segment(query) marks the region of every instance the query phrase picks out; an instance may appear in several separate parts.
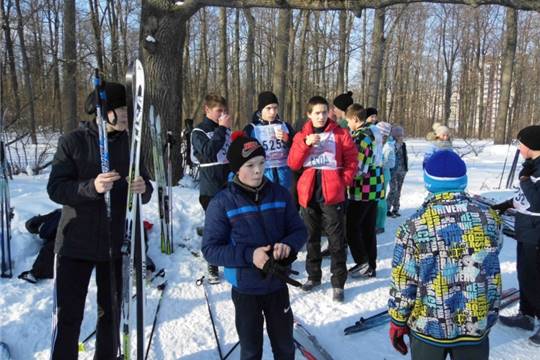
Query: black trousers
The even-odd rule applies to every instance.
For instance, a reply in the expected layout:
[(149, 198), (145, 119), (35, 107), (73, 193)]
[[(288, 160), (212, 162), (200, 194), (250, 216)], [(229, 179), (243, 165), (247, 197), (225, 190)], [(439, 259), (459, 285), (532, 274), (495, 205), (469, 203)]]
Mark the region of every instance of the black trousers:
[(376, 269), (377, 248), (376, 237), (377, 201), (353, 201), (349, 200), (346, 215), (346, 232), (347, 242), (353, 258), (356, 264), (362, 264), (367, 262), (372, 269)]
[(479, 345), (473, 345), (449, 347), (440, 347), (428, 344), (410, 335), (411, 359), (414, 360), (445, 360), (449, 354), (451, 360), (489, 360), (489, 339), (487, 335)]
[(524, 314), (540, 318), (540, 248), (534, 244), (522, 242), (517, 242), (517, 273), (520, 292), (520, 311)]
[[(54, 284), (54, 304), (52, 342), (51, 351), (53, 360), (70, 360), (78, 358), (78, 346), (81, 324), (83, 319), (85, 302), (92, 271), (96, 267), (96, 273), (98, 313), (96, 330), (96, 348), (94, 358), (98, 360), (107, 360), (114, 359), (116, 355), (114, 347), (113, 336), (119, 337), (119, 328), (113, 329), (113, 319), (111, 305), (110, 278), (110, 268), (109, 262), (95, 262), (75, 259), (63, 256), (56, 256), (56, 274)], [(120, 306), (121, 296), (121, 259), (118, 259), (115, 264), (118, 306)], [(116, 324), (119, 324), (120, 311), (117, 312)]]
[(326, 205), (318, 203), (312, 203), (306, 208), (302, 208), (304, 222), (308, 231), (306, 269), (309, 280), (320, 281), (322, 277), (321, 265), (322, 261), (321, 252), (321, 230), (324, 228), (328, 238), (328, 248), (330, 252), (331, 260), (331, 279), (332, 287), (337, 288), (343, 288), (347, 277), (346, 261), (347, 255), (347, 250), (345, 242), (344, 215), (344, 208), (343, 204), (331, 205)]
[(266, 321), (266, 328), (270, 341), (275, 360), (285, 360), (294, 359), (295, 351), (293, 336), (293, 314), (290, 305), (288, 288), (286, 287), (273, 293), (262, 295), (243, 294), (237, 291), (233, 287), (231, 295), (235, 308), (235, 323), (240, 342), (241, 354), (240, 358), (243, 360), (257, 360), (262, 358), (263, 346), (263, 329), (265, 319)]

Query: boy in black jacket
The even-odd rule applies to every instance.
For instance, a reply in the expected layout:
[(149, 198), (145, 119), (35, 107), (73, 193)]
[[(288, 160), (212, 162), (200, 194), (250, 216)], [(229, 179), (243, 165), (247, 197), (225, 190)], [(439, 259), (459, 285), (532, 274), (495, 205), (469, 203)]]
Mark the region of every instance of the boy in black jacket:
[[(119, 324), (119, 310), (115, 322), (112, 312), (112, 304), (109, 244), (112, 244), (112, 254), (115, 267), (117, 305), (121, 302), (121, 246), (124, 236), (128, 184), (126, 180), (129, 168), (130, 144), (127, 132), (128, 124), (125, 89), (122, 84), (106, 83), (105, 87), (108, 119), (107, 129), (110, 172), (101, 173), (98, 129), (95, 121), (88, 122), (77, 129), (61, 137), (54, 158), (47, 188), (50, 199), (63, 206), (55, 243), (56, 263), (55, 270), (53, 328), (51, 352), (51, 359), (78, 359), (78, 342), (88, 285), (94, 267), (96, 275), (98, 311), (95, 359), (115, 359), (118, 349), (114, 348), (114, 339), (119, 337), (118, 328), (113, 328), (112, 324)], [(134, 193), (142, 194), (142, 202), (146, 203), (151, 199), (152, 187), (142, 165), (142, 176), (136, 177), (131, 187)], [(95, 96), (92, 92), (87, 98), (85, 109), (88, 114), (96, 113)], [(111, 206), (111, 221), (108, 227), (104, 197), (105, 192), (110, 192)]]
[[(226, 157), (227, 151), (231, 141), (231, 131), (232, 119), (227, 113), (227, 100), (220, 95), (210, 94), (205, 97), (204, 104), (205, 118), (191, 131), (191, 144), (192, 148), (191, 155), (192, 163), (199, 164), (200, 180), (200, 192), (199, 201), (204, 211), (206, 212), (208, 205), (213, 197), (226, 186), (229, 170), (228, 161)], [(211, 285), (220, 283), (218, 267), (212, 264), (208, 264), (208, 280)]]
[[(519, 149), (522, 156), (525, 160), (519, 176), (519, 190), (514, 198), (491, 207), (502, 212), (512, 208), (516, 209), (515, 222), (515, 231), (517, 243), (517, 272), (520, 291), (520, 302), (519, 313), (514, 316), (499, 316), (501, 323), (508, 326), (521, 328), (530, 331), (534, 330), (535, 318), (540, 318), (540, 194), (540, 126), (534, 125), (523, 129), (518, 133)], [(529, 339), (533, 345), (540, 346), (540, 328)]]

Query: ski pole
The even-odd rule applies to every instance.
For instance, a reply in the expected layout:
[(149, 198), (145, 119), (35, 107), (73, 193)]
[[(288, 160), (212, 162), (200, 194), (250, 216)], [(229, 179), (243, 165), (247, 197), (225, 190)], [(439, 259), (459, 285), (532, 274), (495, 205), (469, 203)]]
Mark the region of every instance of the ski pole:
[(145, 356), (144, 359), (146, 360), (148, 357), (149, 351), (150, 349), (153, 336), (157, 321), (157, 319), (161, 304), (165, 290), (167, 284), (167, 280), (166, 280), (161, 284), (157, 286), (158, 290), (161, 290), (161, 294), (158, 303), (156, 310), (150, 335)]
[(204, 276), (201, 277), (201, 278), (196, 281), (196, 286), (202, 286), (205, 297), (209, 314), (213, 330), (214, 335), (216, 342), (220, 360), (224, 360), (216, 328), (210, 305), (209, 300), (204, 284)]

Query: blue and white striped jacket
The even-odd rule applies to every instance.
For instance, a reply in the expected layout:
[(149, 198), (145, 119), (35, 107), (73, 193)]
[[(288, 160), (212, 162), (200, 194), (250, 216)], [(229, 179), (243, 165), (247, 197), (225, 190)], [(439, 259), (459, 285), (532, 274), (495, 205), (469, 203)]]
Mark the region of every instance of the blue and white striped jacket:
[(285, 282), (273, 276), (263, 277), (261, 271), (255, 267), (252, 260), (254, 250), (259, 247), (280, 242), (289, 245), (292, 251), (298, 252), (307, 240), (307, 232), (305, 226), (299, 215), (289, 192), (283, 187), (267, 180), (259, 193), (260, 201), (256, 204), (235, 182), (230, 182), (227, 187), (216, 195), (210, 203), (206, 213), (202, 251), (205, 258), (209, 263), (225, 267), (225, 277), (238, 292), (249, 294), (268, 294), (286, 286)]

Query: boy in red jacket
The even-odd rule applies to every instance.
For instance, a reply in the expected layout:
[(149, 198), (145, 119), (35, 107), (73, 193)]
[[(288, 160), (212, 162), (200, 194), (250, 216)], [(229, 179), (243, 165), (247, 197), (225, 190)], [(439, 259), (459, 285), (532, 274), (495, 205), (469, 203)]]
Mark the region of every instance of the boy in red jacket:
[(309, 120), (295, 136), (289, 153), (288, 164), (293, 171), (304, 170), (297, 183), (298, 201), (302, 208), (304, 221), (308, 231), (306, 270), (308, 274), (308, 280), (302, 287), (304, 291), (309, 291), (321, 284), (321, 223), (328, 236), (329, 248), (331, 256), (331, 281), (333, 289), (333, 300), (340, 302), (344, 302), (344, 286), (347, 275), (346, 263), (347, 251), (344, 232), (344, 214), (345, 188), (350, 185), (357, 170), (357, 149), (347, 130), (339, 127), (337, 123), (328, 118), (328, 102), (323, 97), (315, 96), (310, 99), (307, 105), (307, 115)]

